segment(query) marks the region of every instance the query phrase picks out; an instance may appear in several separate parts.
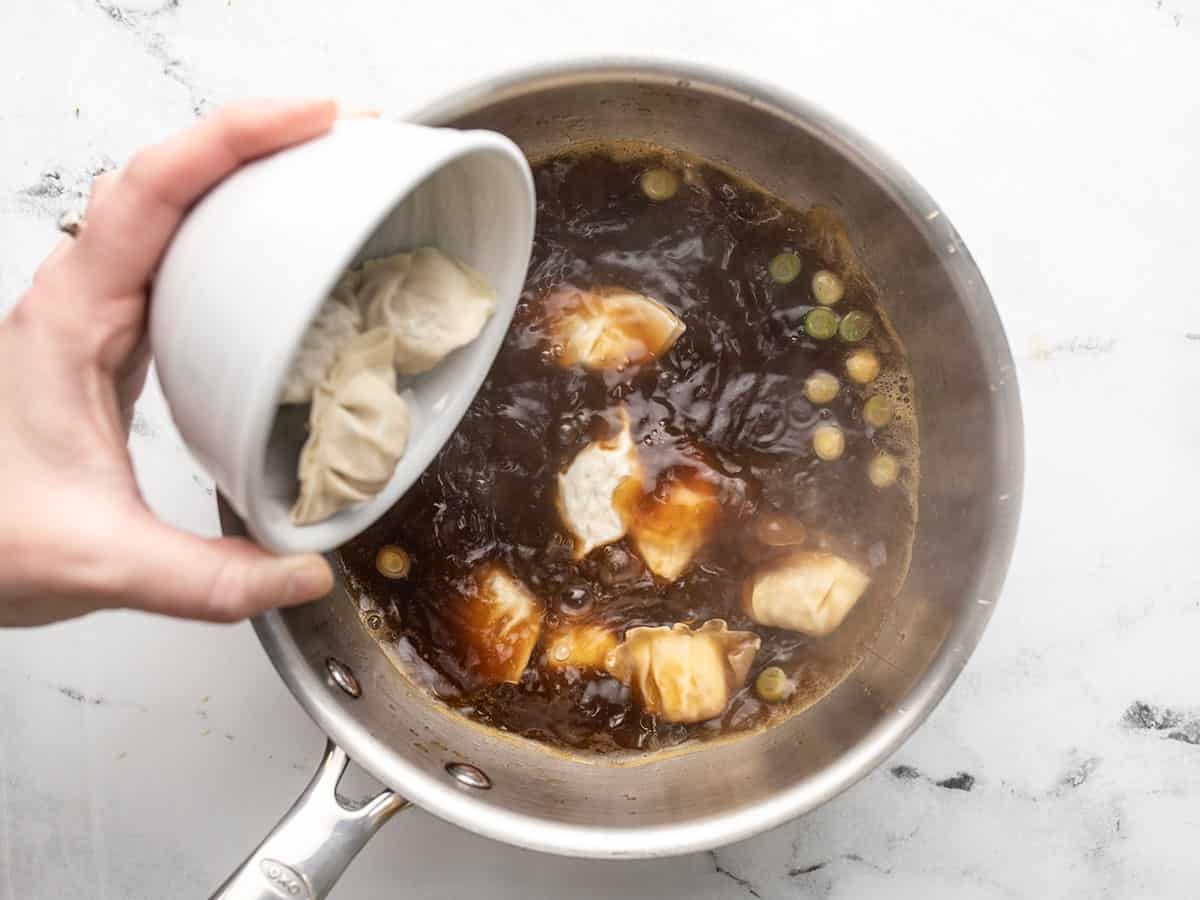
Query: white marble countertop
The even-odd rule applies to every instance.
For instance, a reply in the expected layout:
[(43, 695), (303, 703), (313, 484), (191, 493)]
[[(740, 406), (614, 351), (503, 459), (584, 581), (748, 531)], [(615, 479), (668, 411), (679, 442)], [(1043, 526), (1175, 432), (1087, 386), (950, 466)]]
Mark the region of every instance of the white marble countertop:
[[(990, 283), (1016, 355), (1027, 423), (1027, 484), (1021, 535), (1006, 588), (982, 645), (941, 707), (887, 765), (817, 812), (756, 839), (712, 853), (663, 861), (609, 864), (543, 857), (472, 837), (415, 810), (396, 819), (374, 840), (335, 891), (336, 898), (561, 897), (815, 898), (1196, 897), (1200, 884), (1200, 569), (1193, 567), (1200, 528), (1200, 229), (1200, 3), (1195, 0), (1084, 0), (886, 4), (863, 0), (703, 4), (681, 0), (531, 3), (247, 0), (10, 0), (0, 12), (0, 310), (13, 303), (54, 241), (57, 214), (77, 204), (92, 175), (225, 99), (247, 94), (321, 94), (400, 111), (502, 67), (573, 54), (661, 53), (725, 66), (782, 84), (835, 111), (889, 150), (916, 175), (957, 225)], [(0, 632), (0, 898), (205, 897), (275, 821), (309, 777), (323, 741), (269, 666), (248, 625), (215, 628), (117, 612), (37, 631)], [(205, 534), (217, 531), (210, 483), (186, 455), (157, 391), (144, 397), (130, 443), (148, 500), (165, 518)]]

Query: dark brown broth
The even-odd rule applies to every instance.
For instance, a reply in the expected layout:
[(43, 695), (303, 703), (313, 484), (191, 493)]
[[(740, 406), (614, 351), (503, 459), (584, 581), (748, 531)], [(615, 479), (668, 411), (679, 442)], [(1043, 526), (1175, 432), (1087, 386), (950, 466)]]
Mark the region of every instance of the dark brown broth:
[[(740, 180), (688, 156), (643, 147), (617, 154), (601, 149), (548, 159), (535, 166), (539, 216), (532, 260), (517, 315), (490, 375), (457, 431), (416, 485), (381, 521), (341, 552), (344, 569), (386, 610), (379, 636), (411, 645), (409, 673), (462, 713), (491, 726), (575, 750), (662, 749), (691, 739), (756, 728), (815, 702), (857, 665), (866, 641), (876, 632), (906, 572), (914, 520), (915, 443), (907, 367), (898, 342), (880, 316), (875, 289), (829, 232), (829, 215), (798, 212)], [(763, 641), (748, 680), (720, 719), (693, 725), (673, 724), (643, 713), (623, 685), (599, 673), (546, 670), (540, 645), (518, 684), (481, 685), (443, 612), (444, 599), (460, 592), (476, 565), (501, 560), (546, 604), (545, 625), (600, 621), (617, 629), (724, 618), (732, 628), (756, 631)], [(690, 570), (673, 585), (654, 580), (626, 539), (577, 562), (555, 507), (556, 476), (590, 440), (611, 435), (619, 403), (628, 408), (643, 465), (665, 479), (698, 453), (714, 465), (721, 484), (722, 520)], [(772, 552), (750, 538), (754, 516), (774, 510), (794, 515), (809, 528), (808, 547), (825, 546), (871, 571), (873, 584), (841, 629), (824, 639), (758, 626), (741, 612), (741, 582)], [(665, 358), (618, 373), (602, 374), (558, 367), (544, 337), (538, 306), (550, 289), (565, 282), (583, 288), (617, 285), (656, 298), (682, 318), (688, 329)], [(862, 422), (862, 400), (871, 393), (845, 378), (846, 343), (808, 339), (801, 322), (812, 305), (811, 276), (823, 266), (843, 273), (848, 289), (836, 312), (858, 309), (871, 313), (875, 328), (863, 344), (877, 351), (901, 413), (882, 435)], [(773, 708), (754, 698), (753, 680), (768, 665), (781, 665), (800, 687), (790, 702)], [(650, 165), (665, 165), (685, 175), (679, 192), (668, 201), (652, 202), (639, 190), (639, 177)], [(825, 421), (838, 423), (846, 433), (846, 453), (835, 462), (819, 462), (810, 448), (813, 427)], [(414, 559), (409, 579), (389, 582), (374, 570), (375, 551), (385, 542), (404, 546)], [(895, 453), (906, 467), (901, 483), (880, 491), (866, 477), (867, 462), (879, 447)], [(803, 397), (804, 379), (817, 368), (838, 374), (843, 389), (828, 407), (816, 408)], [(768, 261), (784, 249), (803, 257), (803, 273), (787, 286), (768, 277)]]

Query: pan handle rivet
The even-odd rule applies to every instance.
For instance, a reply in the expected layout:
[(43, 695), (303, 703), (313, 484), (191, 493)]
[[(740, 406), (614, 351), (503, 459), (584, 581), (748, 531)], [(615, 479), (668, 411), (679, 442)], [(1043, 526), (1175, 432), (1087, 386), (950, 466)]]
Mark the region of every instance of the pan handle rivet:
[(491, 782), (487, 775), (474, 765), (458, 762), (452, 762), (445, 765), (446, 771), (460, 783), (468, 787), (483, 790), (491, 789)]
[(362, 693), (360, 684), (350, 668), (336, 658), (330, 657), (326, 659), (326, 667), (334, 684), (351, 697), (356, 698), (360, 697)]

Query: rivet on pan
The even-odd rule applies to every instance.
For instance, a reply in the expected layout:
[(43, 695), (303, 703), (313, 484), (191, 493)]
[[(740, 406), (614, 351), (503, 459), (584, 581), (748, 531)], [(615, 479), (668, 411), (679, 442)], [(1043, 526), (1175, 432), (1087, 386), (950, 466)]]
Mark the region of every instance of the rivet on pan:
[(453, 762), (445, 765), (447, 772), (459, 782), (464, 785), (473, 788), (483, 790), (491, 789), (491, 782), (487, 775), (475, 766), (467, 763)]
[(326, 667), (334, 683), (347, 694), (354, 698), (360, 697), (362, 692), (360, 684), (350, 668), (336, 658), (330, 657), (326, 659)]

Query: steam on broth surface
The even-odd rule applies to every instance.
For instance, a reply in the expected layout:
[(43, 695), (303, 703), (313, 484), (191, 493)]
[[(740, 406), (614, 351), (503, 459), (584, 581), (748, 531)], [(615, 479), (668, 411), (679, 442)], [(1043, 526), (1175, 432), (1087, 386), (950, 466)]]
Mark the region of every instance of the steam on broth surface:
[(754, 186), (693, 157), (644, 145), (587, 148), (537, 162), (538, 222), (532, 261), (516, 318), (486, 383), (440, 456), (385, 518), (340, 552), (344, 571), (383, 609), (368, 620), (380, 640), (402, 645), (406, 673), (450, 706), (481, 723), (574, 751), (653, 750), (764, 727), (817, 701), (851, 672), (884, 620), (907, 572), (916, 514), (917, 446), (911, 380), (904, 354), (837, 219), (826, 209), (795, 210)]

